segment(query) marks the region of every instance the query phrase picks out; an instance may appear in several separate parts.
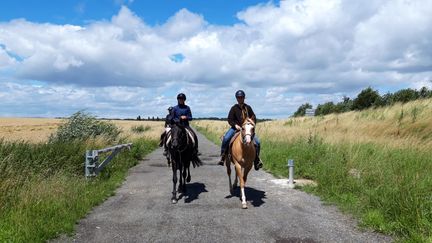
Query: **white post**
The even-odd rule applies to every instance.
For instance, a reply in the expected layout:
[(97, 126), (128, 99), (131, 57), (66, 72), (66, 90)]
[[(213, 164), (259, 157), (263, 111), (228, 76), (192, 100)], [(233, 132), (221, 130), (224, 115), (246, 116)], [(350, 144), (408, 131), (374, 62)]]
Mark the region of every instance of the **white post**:
[(293, 187), (294, 189), (294, 160), (290, 159), (288, 161), (289, 174), (288, 183), (288, 187), (292, 189)]

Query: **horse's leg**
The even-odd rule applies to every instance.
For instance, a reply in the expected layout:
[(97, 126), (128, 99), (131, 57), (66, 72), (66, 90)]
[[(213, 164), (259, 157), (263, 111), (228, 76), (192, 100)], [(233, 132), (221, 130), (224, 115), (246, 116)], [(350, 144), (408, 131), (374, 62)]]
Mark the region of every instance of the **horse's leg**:
[(183, 168), (182, 178), (183, 176), (183, 182), (182, 189), (183, 193), (186, 193), (186, 187), (187, 177), (186, 179), (187, 175), (187, 168), (185, 165)]
[(189, 183), (191, 181), (190, 168), (190, 164), (187, 168), (187, 177), (186, 181)]
[(233, 188), (237, 188), (238, 186), (238, 177), (237, 174), (234, 180), (233, 187)]
[[(237, 188), (238, 186), (238, 178), (240, 178), (236, 175), (238, 174), (236, 174), (233, 185), (233, 188)], [(236, 164), (238, 163), (236, 162), (235, 162)]]
[(242, 204), (242, 208), (245, 209), (247, 208), (246, 197), (244, 191), (244, 185), (245, 185), (242, 174), (242, 169), (239, 163), (237, 163), (235, 164), (237, 177), (238, 177), (240, 181), (241, 197)]
[(183, 187), (182, 186), (184, 182), (183, 183), (183, 178), (182, 171), (183, 169), (181, 164), (179, 168), (180, 182), (178, 188), (178, 192), (182, 194), (184, 192), (182, 191)]
[(245, 185), (246, 183), (248, 174), (250, 171), (252, 167), (253, 166), (248, 166), (250, 167), (244, 168), (243, 173), (243, 179)]
[(176, 163), (173, 163), (172, 167), (173, 175), (173, 186), (172, 197), (171, 199), (173, 204), (176, 203), (177, 203), (176, 187), (177, 181), (177, 172)]
[(233, 187), (231, 183), (231, 164), (228, 158), (225, 159), (225, 164), (227, 168), (227, 173), (229, 180), (229, 190), (231, 195), (233, 195)]

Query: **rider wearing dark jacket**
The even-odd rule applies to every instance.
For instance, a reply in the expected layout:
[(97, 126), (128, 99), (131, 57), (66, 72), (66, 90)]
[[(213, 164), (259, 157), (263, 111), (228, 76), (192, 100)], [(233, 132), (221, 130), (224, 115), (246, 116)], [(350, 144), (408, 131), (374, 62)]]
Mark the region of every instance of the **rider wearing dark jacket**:
[[(220, 165), (224, 165), (224, 163), (229, 144), (230, 141), (236, 132), (241, 130), (242, 123), (248, 118), (252, 119), (256, 125), (256, 117), (251, 107), (244, 102), (245, 94), (243, 90), (238, 90), (235, 95), (238, 103), (232, 106), (228, 115), (228, 122), (231, 127), (224, 135), (221, 147), (221, 158), (218, 164)], [(254, 135), (254, 142), (256, 146), (256, 155), (255, 159), (254, 164), (255, 169), (257, 170), (262, 167), (262, 162), (259, 157), (260, 153), (260, 142), (258, 136)]]
[(256, 124), (256, 117), (251, 107), (243, 102), (243, 105), (237, 104), (233, 105), (230, 110), (228, 117), (228, 122), (230, 126), (234, 129), (236, 129), (235, 125), (237, 125), (241, 126), (246, 117), (252, 119)]
[(182, 93), (181, 93), (177, 95), (178, 105), (174, 107), (173, 108), (172, 114), (173, 122), (184, 126), (192, 135), (195, 142), (193, 156), (195, 160), (200, 161), (198, 157), (198, 140), (196, 135), (194, 131), (190, 128), (189, 123), (192, 119), (192, 114), (191, 110), (189, 106), (185, 105), (186, 95)]
[(173, 107), (173, 114), (172, 118), (174, 122), (188, 127), (189, 125), (189, 121), (192, 120), (192, 116), (190, 107), (184, 104), (180, 104), (180, 102), (178, 105)]

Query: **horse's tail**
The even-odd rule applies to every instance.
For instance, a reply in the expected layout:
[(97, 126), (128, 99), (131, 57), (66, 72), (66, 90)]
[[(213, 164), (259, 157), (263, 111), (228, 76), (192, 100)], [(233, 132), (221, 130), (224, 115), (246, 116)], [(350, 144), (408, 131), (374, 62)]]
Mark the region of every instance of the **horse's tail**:
[(192, 164), (194, 168), (203, 165), (202, 161), (200, 160), (198, 156), (194, 156), (196, 157), (192, 159)]

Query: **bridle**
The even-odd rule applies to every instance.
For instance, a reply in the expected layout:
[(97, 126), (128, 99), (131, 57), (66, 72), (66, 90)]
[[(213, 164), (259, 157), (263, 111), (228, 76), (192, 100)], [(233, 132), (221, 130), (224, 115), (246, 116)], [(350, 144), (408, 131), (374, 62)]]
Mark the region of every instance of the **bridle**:
[[(251, 138), (251, 141), (253, 141), (255, 134), (253, 131), (255, 126), (253, 122), (249, 121), (249, 119), (243, 123), (243, 124), (240, 131), (241, 133), (242, 143), (245, 144), (246, 144), (246, 137), (248, 134)], [(251, 125), (252, 127), (249, 131), (248, 133), (244, 127), (248, 125)]]

